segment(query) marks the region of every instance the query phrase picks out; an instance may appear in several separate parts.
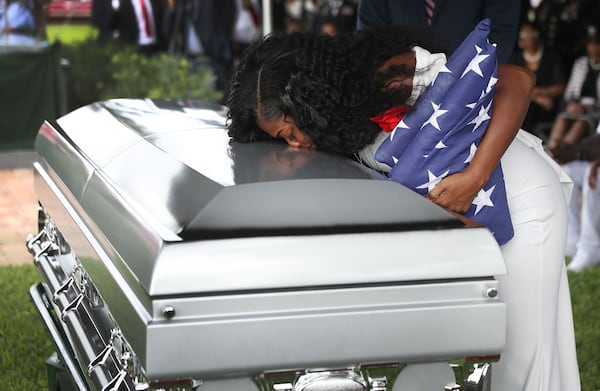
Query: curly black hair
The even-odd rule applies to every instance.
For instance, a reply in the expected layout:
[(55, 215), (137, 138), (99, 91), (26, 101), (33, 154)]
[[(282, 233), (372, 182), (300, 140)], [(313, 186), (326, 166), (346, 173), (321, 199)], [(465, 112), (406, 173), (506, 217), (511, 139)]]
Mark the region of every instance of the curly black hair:
[(350, 157), (373, 141), (381, 128), (369, 119), (398, 103), (399, 96), (406, 100), (411, 91), (392, 94), (381, 92), (381, 82), (375, 76), (375, 71), (388, 59), (395, 55), (410, 51), (417, 45), (433, 51), (444, 51), (423, 31), (396, 26), (358, 31), (351, 34), (341, 34), (334, 37), (312, 33), (299, 33), (268, 36), (252, 45), (244, 54), (235, 70), (227, 103), (229, 108), (228, 121), (229, 135), (236, 141), (244, 142), (271, 139), (269, 135), (261, 130), (256, 124), (258, 107), (264, 120), (273, 120), (286, 116), (293, 118), (297, 127), (311, 138), (318, 149)]

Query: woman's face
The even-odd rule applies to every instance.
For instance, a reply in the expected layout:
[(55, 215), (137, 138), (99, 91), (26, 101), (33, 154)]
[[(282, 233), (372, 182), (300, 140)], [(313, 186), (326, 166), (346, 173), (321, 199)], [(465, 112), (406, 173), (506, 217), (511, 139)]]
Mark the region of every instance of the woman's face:
[(586, 49), (589, 56), (597, 62), (600, 61), (600, 41), (594, 40), (596, 39), (590, 39), (586, 45)]
[(265, 132), (274, 138), (283, 139), (290, 147), (300, 148), (315, 149), (316, 147), (311, 138), (303, 132), (297, 128), (293, 119), (287, 115), (274, 120), (265, 120), (259, 113), (257, 121), (257, 125)]
[(526, 25), (521, 28), (519, 35), (519, 40), (518, 40), (520, 47), (526, 50), (537, 50), (539, 46), (539, 33), (532, 26)]

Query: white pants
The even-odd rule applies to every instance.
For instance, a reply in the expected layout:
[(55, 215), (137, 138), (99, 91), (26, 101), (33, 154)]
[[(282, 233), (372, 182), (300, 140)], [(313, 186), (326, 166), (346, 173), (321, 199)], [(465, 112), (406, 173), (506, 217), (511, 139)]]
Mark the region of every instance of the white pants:
[(600, 185), (593, 189), (588, 184), (588, 176), (591, 163), (580, 161), (576, 161), (565, 164), (563, 167), (565, 171), (572, 179), (574, 183), (574, 190), (569, 204), (568, 227), (567, 243), (566, 247), (568, 255), (587, 262), (595, 262), (600, 261)]
[(507, 344), (500, 361), (493, 366), (492, 389), (498, 391), (579, 391), (580, 385), (575, 344), (570, 295), (565, 265), (564, 253), (567, 221), (567, 200), (564, 186), (570, 187), (569, 179), (561, 170), (544, 152), (539, 139), (521, 132), (501, 159), (515, 235), (502, 249), (508, 272), (506, 276), (499, 276), (499, 296), (507, 305)]

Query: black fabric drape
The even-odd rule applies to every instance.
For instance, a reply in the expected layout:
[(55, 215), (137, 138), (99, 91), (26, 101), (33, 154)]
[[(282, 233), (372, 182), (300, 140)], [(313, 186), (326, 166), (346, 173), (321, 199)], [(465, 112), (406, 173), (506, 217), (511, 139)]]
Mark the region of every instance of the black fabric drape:
[(32, 149), (35, 136), (40, 126), (44, 120), (55, 120), (59, 115), (60, 96), (59, 69), (59, 46), (51, 45), (15, 47), (0, 45), (0, 150), (15, 149)]

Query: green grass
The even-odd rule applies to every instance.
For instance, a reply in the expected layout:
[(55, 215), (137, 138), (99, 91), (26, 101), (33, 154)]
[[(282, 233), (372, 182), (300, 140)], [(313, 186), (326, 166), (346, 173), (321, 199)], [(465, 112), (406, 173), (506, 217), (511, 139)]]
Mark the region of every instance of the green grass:
[(571, 293), (575, 326), (577, 354), (582, 385), (582, 391), (596, 391), (600, 390), (600, 267), (596, 267), (579, 273), (569, 273), (569, 282)]
[[(52, 352), (53, 348), (33, 307), (27, 293), (30, 286), (39, 279), (33, 265), (0, 267), (0, 297), (4, 298), (4, 303), (0, 308), (0, 391), (47, 389), (45, 361)], [(575, 324), (577, 351), (583, 391), (600, 391), (600, 267), (569, 275)]]
[(3, 302), (0, 306), (0, 390), (7, 391), (20, 390), (42, 390), (47, 388), (45, 361), (53, 351), (52, 343), (48, 338), (40, 319), (31, 302), (27, 293), (30, 286), (39, 280), (37, 273), (33, 265), (13, 266), (0, 267), (0, 296)]
[(56, 23), (48, 24), (46, 29), (48, 42), (52, 43), (59, 40), (64, 44), (71, 44), (84, 41), (89, 38), (97, 36), (97, 30), (88, 22), (70, 22), (66, 23)]

